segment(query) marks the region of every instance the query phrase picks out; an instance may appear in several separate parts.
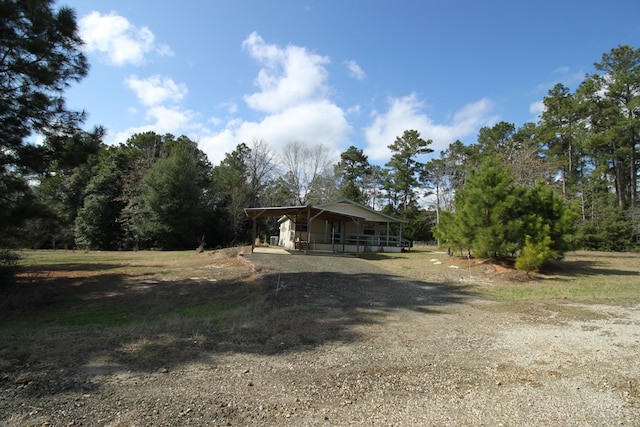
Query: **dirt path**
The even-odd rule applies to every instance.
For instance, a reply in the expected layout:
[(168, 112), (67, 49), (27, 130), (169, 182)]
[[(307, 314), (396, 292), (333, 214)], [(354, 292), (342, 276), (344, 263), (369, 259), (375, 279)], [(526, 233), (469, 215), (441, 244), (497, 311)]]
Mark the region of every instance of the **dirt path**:
[[(552, 426), (627, 426), (640, 425), (640, 309), (545, 302), (519, 313), (478, 297), (463, 286), (436, 285), (393, 275), (361, 259), (340, 256), (251, 254), (245, 257), (254, 267), (267, 296), (265, 318), (241, 326), (229, 342), (210, 343), (196, 361), (152, 372), (78, 368), (67, 373), (74, 385), (53, 394), (32, 395), (14, 389), (1, 393), (0, 407), (16, 412), (3, 418), (7, 425), (201, 426), (220, 425), (317, 425)], [(194, 335), (194, 346), (210, 337)], [(8, 401), (19, 397), (20, 403)]]

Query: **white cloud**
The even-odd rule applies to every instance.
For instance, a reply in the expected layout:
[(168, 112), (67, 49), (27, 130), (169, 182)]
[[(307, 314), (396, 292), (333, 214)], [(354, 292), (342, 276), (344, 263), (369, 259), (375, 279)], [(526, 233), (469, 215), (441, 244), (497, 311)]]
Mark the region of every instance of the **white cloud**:
[(535, 121), (539, 120), (541, 115), (544, 111), (545, 110), (544, 101), (540, 100), (530, 104), (529, 108), (529, 112), (532, 114), (535, 119)]
[(276, 113), (307, 102), (323, 98), (326, 94), (326, 89), (324, 85), (328, 75), (324, 65), (329, 62), (329, 58), (309, 52), (306, 48), (290, 45), (283, 48), (272, 44), (266, 44), (260, 35), (255, 32), (243, 41), (243, 46), (256, 61), (262, 66), (254, 83), (259, 88), (258, 92), (245, 96), (244, 100), (252, 109), (269, 113)]
[[(325, 68), (330, 59), (311, 52), (303, 47), (290, 45), (283, 47), (266, 43), (255, 31), (243, 42), (243, 46), (252, 58), (256, 60), (261, 67), (255, 80), (258, 91), (244, 97), (247, 107), (266, 115), (256, 121), (236, 118), (227, 119), (226, 124), (217, 119), (209, 123), (225, 126), (222, 130), (199, 134), (197, 139), (200, 146), (214, 164), (222, 160), (225, 154), (232, 151), (241, 141), (248, 143), (257, 139), (264, 139), (274, 151), (280, 151), (286, 144), (297, 141), (310, 146), (321, 144), (328, 147), (336, 156), (347, 147), (352, 130), (345, 117), (345, 112), (328, 98), (329, 88), (325, 85), (329, 74)], [(234, 106), (226, 111), (230, 114), (237, 113)], [(222, 104), (221, 109), (233, 106)]]
[(354, 78), (358, 80), (363, 80), (367, 77), (365, 73), (356, 61), (350, 60), (349, 61), (345, 61), (345, 65), (349, 71), (350, 75)]
[(337, 156), (348, 144), (348, 139), (351, 129), (344, 116), (344, 112), (340, 108), (326, 100), (315, 101), (296, 106), (276, 114), (267, 115), (263, 120), (254, 122), (250, 121), (229, 121), (223, 131), (199, 138), (202, 149), (208, 154), (210, 160), (215, 163), (221, 160), (226, 152), (232, 151), (238, 143), (243, 142), (249, 143), (256, 139), (264, 139), (273, 150), (278, 151), (291, 142), (297, 141), (309, 146), (313, 146), (321, 144), (326, 146)]
[(415, 93), (404, 97), (389, 99), (389, 109), (384, 113), (373, 113), (373, 123), (365, 129), (365, 137), (367, 144), (365, 151), (371, 160), (385, 162), (390, 159), (391, 153), (387, 146), (392, 143), (407, 130), (417, 130), (425, 141), (432, 138), (433, 142), (430, 147), (437, 153), (445, 149), (454, 141), (473, 134), (481, 127), (488, 125), (497, 121), (497, 117), (490, 115), (492, 104), (489, 100), (483, 99), (465, 106), (456, 113), (450, 124), (437, 124), (423, 112), (423, 104), (417, 97)]
[(94, 11), (80, 19), (79, 24), (80, 35), (86, 44), (85, 49), (90, 52), (98, 52), (106, 56), (107, 61), (113, 65), (120, 66), (127, 64), (139, 65), (145, 62), (147, 54), (154, 52), (163, 56), (171, 56), (174, 52), (166, 45), (156, 43), (154, 35), (147, 26), (139, 28), (132, 24), (125, 18), (113, 12), (103, 15), (96, 11)]
[(145, 79), (141, 79), (134, 75), (128, 77), (125, 81), (126, 86), (133, 90), (136, 94), (141, 103), (147, 106), (151, 106), (161, 104), (168, 101), (173, 103), (181, 101), (186, 95), (188, 91), (186, 84), (177, 84), (170, 78), (157, 75), (152, 76)]
[(199, 120), (199, 114), (191, 110), (187, 110), (177, 107), (154, 106), (145, 111), (145, 116), (149, 123), (138, 126), (125, 129), (112, 135), (107, 136), (107, 144), (113, 144), (124, 143), (128, 138), (137, 133), (152, 131), (161, 134), (170, 133), (177, 136), (203, 132), (203, 127)]
[(180, 132), (201, 127), (202, 126), (197, 123), (198, 113), (177, 107), (155, 106), (149, 109), (146, 113), (146, 116), (154, 121), (154, 126), (159, 133), (173, 133), (180, 129)]
[(569, 87), (578, 85), (584, 81), (586, 74), (583, 70), (573, 71), (567, 66), (557, 68), (552, 72), (555, 74), (560, 75), (560, 78), (555, 78), (552, 80), (539, 83), (528, 93), (532, 94), (536, 94), (544, 93), (546, 95), (556, 84), (560, 83)]
[(114, 145), (126, 142), (129, 138), (135, 134), (147, 132), (156, 130), (153, 125), (149, 124), (135, 127), (128, 128), (113, 134), (107, 133), (106, 144), (110, 145)]

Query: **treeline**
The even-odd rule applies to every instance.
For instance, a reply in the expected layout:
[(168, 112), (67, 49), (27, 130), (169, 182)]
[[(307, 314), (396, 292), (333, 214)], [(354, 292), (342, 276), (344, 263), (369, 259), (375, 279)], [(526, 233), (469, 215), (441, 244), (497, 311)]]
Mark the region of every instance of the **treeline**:
[[(513, 184), (533, 188), (540, 182), (553, 190), (575, 214), (575, 230), (572, 235), (574, 246), (592, 249), (625, 251), (640, 248), (640, 206), (638, 202), (638, 180), (640, 129), (640, 50), (620, 45), (602, 56), (602, 60), (594, 65), (600, 74), (587, 75), (575, 92), (558, 83), (544, 99), (544, 111), (538, 124), (528, 123), (517, 129), (513, 124), (503, 123), (479, 131), (477, 144), (465, 145), (458, 141), (441, 154), (440, 158), (429, 163), (431, 183), (435, 186), (438, 201), (437, 206), (452, 212), (456, 211), (455, 194), (465, 187), (470, 171), (480, 166), (484, 157), (496, 156), (513, 177)], [(458, 236), (452, 240), (464, 240)]]
[[(640, 248), (640, 207), (637, 190), (640, 145), (640, 50), (620, 45), (604, 55), (574, 92), (558, 83), (544, 99), (544, 110), (538, 123), (515, 124), (503, 122), (481, 129), (474, 143), (456, 141), (428, 161), (431, 141), (422, 139), (417, 130), (407, 130), (390, 143), (391, 157), (384, 165), (372, 165), (362, 150), (352, 146), (333, 159), (329, 148), (293, 142), (277, 153), (263, 140), (238, 143), (219, 164), (213, 166), (195, 142), (184, 136), (162, 135), (150, 132), (135, 135), (115, 147), (103, 144), (105, 129), (81, 130), (84, 113), (67, 110), (63, 94), (71, 82), (82, 80), (90, 68), (83, 54), (73, 10), (63, 7), (54, 12), (52, 0), (9, 2), (3, 6), (4, 25), (0, 47), (0, 247), (125, 249), (217, 247), (250, 242), (250, 226), (243, 207), (316, 204), (345, 197), (407, 220), (402, 236), (416, 240), (437, 240), (452, 247), (489, 256), (514, 256), (549, 259), (571, 246), (607, 250), (627, 250)], [(275, 233), (278, 226), (273, 220), (260, 223), (262, 237)], [(29, 142), (34, 133), (45, 137), (40, 145)]]
[[(315, 204), (343, 198), (384, 208), (388, 212), (407, 216), (409, 212), (421, 212), (415, 198), (418, 188), (417, 172), (425, 166), (414, 159), (431, 142), (420, 139), (417, 131), (408, 131), (393, 144), (397, 153), (385, 169), (371, 165), (361, 149), (350, 147), (335, 164), (329, 148), (321, 145), (308, 147), (299, 142), (290, 143), (278, 154), (263, 140), (257, 140), (248, 145), (242, 142), (217, 165), (213, 166), (195, 142), (184, 136), (161, 135), (151, 132), (132, 135), (125, 143), (109, 147), (103, 143), (104, 129), (98, 128), (91, 132), (80, 132), (57, 144), (73, 145), (73, 161), (53, 160), (45, 171), (30, 176), (30, 183), (21, 194), (23, 216), (4, 236), (14, 247), (49, 248), (74, 248), (112, 250), (151, 249), (177, 249), (225, 246), (251, 242), (251, 225), (244, 212), (244, 207)], [(261, 224), (261, 234), (265, 236), (277, 233), (278, 224), (273, 220)], [(430, 236), (430, 229), (423, 227), (423, 236)], [(55, 144), (47, 138), (43, 146)]]
[[(66, 147), (66, 155), (51, 162), (40, 174), (30, 176), (31, 217), (13, 229), (12, 244), (33, 247), (72, 247), (96, 249), (183, 249), (205, 245), (209, 247), (248, 243), (251, 235), (250, 224), (243, 211), (244, 207), (317, 204), (345, 197), (409, 221), (402, 234), (414, 240), (440, 240), (444, 244), (489, 256), (512, 255), (522, 252), (528, 237), (531, 245), (552, 239), (547, 255), (560, 254), (569, 246), (605, 250), (628, 250), (640, 247), (640, 212), (637, 196), (638, 166), (638, 136), (640, 128), (640, 52), (624, 45), (606, 53), (596, 67), (603, 74), (587, 76), (575, 92), (558, 83), (543, 100), (545, 108), (538, 123), (526, 123), (520, 127), (504, 122), (481, 129), (474, 144), (455, 141), (447, 149), (425, 162), (425, 155), (432, 153), (431, 141), (422, 139), (416, 130), (407, 130), (390, 145), (391, 157), (385, 165), (372, 165), (362, 150), (351, 146), (335, 160), (326, 146), (307, 147), (303, 142), (293, 142), (277, 153), (262, 139), (240, 144), (217, 165), (213, 166), (195, 142), (184, 136), (160, 135), (150, 132), (133, 135), (125, 143), (110, 147), (102, 143), (104, 129), (46, 140), (44, 146)], [(526, 191), (550, 191), (561, 200), (562, 213), (554, 201), (539, 221), (557, 232), (535, 233), (531, 229), (542, 225), (523, 226), (522, 218), (539, 208)], [(480, 180), (488, 158), (497, 163), (504, 181)], [(471, 211), (464, 204), (471, 192), (469, 182), (484, 196)], [(469, 213), (479, 213), (491, 207), (503, 213), (492, 220), (469, 217)], [(259, 230), (263, 237), (277, 232), (276, 221), (264, 221)], [(474, 236), (482, 229), (497, 236), (492, 243), (482, 243)], [(498, 206), (486, 198), (497, 191), (503, 192), (495, 196), (510, 200), (508, 205)], [(513, 229), (507, 233), (493, 226)]]

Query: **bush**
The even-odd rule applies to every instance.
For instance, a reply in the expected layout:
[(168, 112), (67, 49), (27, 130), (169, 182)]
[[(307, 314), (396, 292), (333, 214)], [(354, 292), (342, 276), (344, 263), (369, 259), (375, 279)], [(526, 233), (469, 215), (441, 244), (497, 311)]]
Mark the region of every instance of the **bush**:
[(527, 235), (525, 245), (521, 252), (521, 254), (516, 258), (515, 265), (518, 270), (523, 270), (528, 272), (537, 271), (546, 263), (554, 258), (558, 254), (550, 248), (551, 244), (551, 240), (549, 236), (547, 236), (539, 242), (534, 242), (531, 236)]

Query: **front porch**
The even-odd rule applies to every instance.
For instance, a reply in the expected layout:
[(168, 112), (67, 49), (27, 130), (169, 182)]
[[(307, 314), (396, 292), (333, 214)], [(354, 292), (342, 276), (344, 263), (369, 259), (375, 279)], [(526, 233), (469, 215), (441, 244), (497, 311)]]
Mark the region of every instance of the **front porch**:
[(289, 250), (312, 251), (324, 251), (337, 253), (384, 252), (398, 252), (411, 248), (411, 241), (402, 238), (402, 224), (406, 222), (345, 199), (339, 201), (317, 206), (299, 206), (279, 207), (245, 208), (246, 214), (253, 219), (253, 241), (255, 242), (257, 222), (259, 218), (278, 216), (280, 225), (279, 236), (273, 236), (277, 242), (269, 242), (274, 246), (279, 246)]
[(411, 248), (411, 241), (402, 238), (401, 235), (387, 235), (353, 234), (331, 233), (328, 237), (326, 233), (318, 232), (296, 232), (293, 239), (289, 240), (281, 239), (278, 240), (278, 245), (290, 250), (297, 250), (324, 251), (336, 253), (382, 252), (400, 252)]

